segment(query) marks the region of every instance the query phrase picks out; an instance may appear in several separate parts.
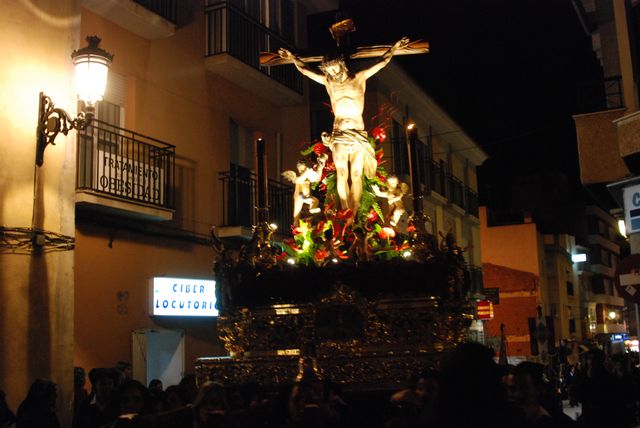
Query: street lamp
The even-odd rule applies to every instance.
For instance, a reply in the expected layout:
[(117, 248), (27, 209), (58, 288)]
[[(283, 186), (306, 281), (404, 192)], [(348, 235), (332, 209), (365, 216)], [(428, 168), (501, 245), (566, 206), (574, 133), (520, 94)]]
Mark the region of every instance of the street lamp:
[(610, 311), (608, 314), (608, 318), (613, 321), (614, 320), (617, 318), (617, 314), (616, 311)]
[(71, 55), (75, 69), (75, 86), (78, 97), (85, 105), (85, 111), (78, 113), (77, 118), (72, 118), (64, 109), (56, 108), (50, 97), (41, 92), (39, 96), (39, 112), (37, 130), (36, 165), (40, 167), (43, 163), (44, 150), (48, 144), (55, 144), (55, 138), (60, 133), (67, 135), (71, 129), (85, 130), (93, 118), (96, 102), (102, 100), (106, 86), (108, 69), (114, 56), (98, 46), (101, 40), (98, 36), (87, 36), (88, 46), (75, 51)]

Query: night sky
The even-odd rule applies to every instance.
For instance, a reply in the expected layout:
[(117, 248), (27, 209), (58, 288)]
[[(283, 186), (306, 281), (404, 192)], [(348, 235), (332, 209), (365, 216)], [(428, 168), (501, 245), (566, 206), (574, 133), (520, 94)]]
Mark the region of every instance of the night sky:
[(340, 7), (346, 16), (354, 19), (357, 29), (350, 40), (354, 46), (394, 42), (402, 36), (427, 39), (432, 51), (427, 55), (406, 56), (393, 59), (405, 67), (425, 89), (484, 149), (490, 157), (479, 170), (481, 202), (497, 208), (510, 209), (512, 188), (522, 182), (531, 181), (531, 175), (565, 174), (570, 191), (565, 193), (577, 198), (584, 194), (580, 185), (575, 132), (572, 114), (602, 109), (602, 71), (591, 46), (591, 39), (583, 30), (570, 0), (342, 0)]

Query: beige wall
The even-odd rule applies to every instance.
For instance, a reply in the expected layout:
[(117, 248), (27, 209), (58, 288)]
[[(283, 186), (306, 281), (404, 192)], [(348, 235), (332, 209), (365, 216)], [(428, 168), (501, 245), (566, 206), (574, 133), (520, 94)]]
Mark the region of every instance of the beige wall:
[(482, 262), (507, 267), (541, 276), (538, 246), (538, 234), (534, 223), (490, 227), (487, 226), (487, 215), (485, 207), (480, 207), (480, 238)]
[[(79, 46), (79, 15), (78, 2), (74, 0), (46, 0), (37, 2), (4, 1), (0, 3), (0, 111), (0, 125), (3, 131), (3, 138), (0, 144), (0, 225), (7, 227), (31, 227), (34, 190), (35, 141), (39, 90), (47, 93), (58, 107), (64, 108), (75, 115), (75, 95), (73, 90), (71, 52)], [(12, 254), (3, 246), (0, 258), (0, 388), (6, 391), (9, 406), (14, 410), (26, 395), (29, 385), (37, 378), (48, 378), (58, 384), (58, 410), (63, 424), (67, 425), (72, 394), (73, 316), (73, 251), (52, 252), (42, 255), (28, 254), (24, 255)], [(69, 137), (59, 135), (54, 146), (49, 146), (45, 153), (44, 164), (39, 171), (35, 227), (72, 237), (74, 233), (75, 133), (71, 132)]]
[(76, 272), (76, 337), (75, 364), (88, 369), (95, 367), (112, 367), (120, 360), (131, 361), (131, 331), (145, 328), (165, 328), (186, 330), (186, 372), (192, 372), (195, 357), (224, 354), (224, 350), (217, 337), (215, 320), (210, 318), (184, 320), (176, 319), (151, 318), (149, 314), (151, 296), (149, 290), (150, 279), (156, 276), (214, 279), (211, 269), (213, 256), (210, 247), (158, 237), (151, 237), (134, 232), (97, 227), (80, 227), (77, 232)]
[[(272, 178), (280, 177), (277, 169), (276, 134), (281, 133), (283, 142), (282, 167), (288, 169), (294, 167), (302, 141), (308, 141), (309, 128), (308, 105), (277, 107), (259, 94), (249, 92), (219, 76), (206, 72), (204, 55), (205, 27), (204, 12), (197, 7), (191, 22), (180, 26), (172, 37), (152, 41), (146, 40), (82, 8), (82, 33), (99, 33), (106, 49), (115, 54), (112, 70), (126, 78), (125, 128), (176, 145), (176, 178), (180, 202), (170, 226), (203, 236), (208, 234), (211, 227), (222, 223), (222, 189), (217, 174), (230, 168), (229, 120), (261, 133), (267, 142), (269, 173)], [(119, 360), (131, 361), (131, 331), (144, 328), (174, 328), (186, 331), (186, 372), (192, 371), (195, 357), (225, 354), (224, 349), (218, 340), (215, 320), (174, 320), (152, 319), (149, 315), (148, 282), (153, 275), (212, 279), (213, 252), (209, 247), (165, 237), (157, 237), (117, 227), (107, 228), (99, 225), (79, 224), (76, 260), (76, 342), (75, 363), (86, 368), (112, 366)], [(118, 306), (124, 304), (128, 310), (123, 314), (118, 312)], [(125, 303), (117, 299), (118, 294), (128, 296)]]

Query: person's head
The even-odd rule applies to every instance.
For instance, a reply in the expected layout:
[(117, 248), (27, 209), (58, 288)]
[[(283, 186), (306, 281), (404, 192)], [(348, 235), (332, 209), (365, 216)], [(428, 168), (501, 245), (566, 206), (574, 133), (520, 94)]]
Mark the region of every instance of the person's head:
[(97, 368), (91, 370), (89, 373), (89, 378), (92, 385), (92, 388), (95, 393), (97, 400), (102, 403), (106, 403), (110, 398), (114, 390), (115, 390), (118, 376), (113, 370), (104, 368)]
[(118, 361), (115, 368), (119, 370), (123, 374), (124, 378), (124, 380), (128, 380), (132, 379), (133, 371), (131, 363), (124, 361)]
[(56, 384), (49, 380), (43, 379), (37, 379), (32, 384), (25, 399), (22, 404), (23, 409), (29, 409), (29, 411), (54, 412), (57, 398), (57, 388)]
[(155, 390), (163, 391), (163, 384), (161, 380), (157, 379), (154, 379), (150, 381), (148, 388), (151, 391), (157, 391)]
[(117, 399), (118, 410), (120, 415), (129, 414), (144, 414), (149, 413), (152, 409), (152, 401), (150, 393), (144, 385), (135, 380), (127, 380), (118, 388)]
[(343, 57), (329, 58), (325, 57), (319, 67), (325, 76), (331, 81), (339, 83), (346, 81), (349, 76), (349, 71)]
[(197, 396), (199, 391), (198, 388), (196, 376), (193, 374), (185, 374), (179, 385), (184, 387), (188, 395), (188, 399), (189, 399), (188, 403), (193, 403)]
[(538, 403), (541, 392), (542, 393), (544, 385), (544, 367), (540, 364), (526, 361), (519, 364), (516, 367), (514, 371), (514, 377), (517, 394), (516, 396), (516, 400), (519, 404), (524, 405)]
[(86, 371), (81, 367), (74, 367), (74, 384), (75, 388), (83, 388), (86, 381)]
[(199, 426), (207, 426), (208, 421), (212, 418), (223, 415), (227, 412), (228, 408), (224, 386), (216, 382), (206, 381), (201, 387), (193, 404), (193, 408), (194, 416)]
[(300, 160), (297, 161), (296, 166), (298, 173), (300, 174), (304, 173), (307, 169), (308, 168), (307, 164), (305, 160), (300, 159)]
[(185, 387), (180, 385), (173, 385), (166, 388), (167, 401), (169, 409), (176, 409), (181, 408), (185, 406), (190, 403), (188, 398), (188, 394)]
[(586, 353), (586, 368), (587, 376), (591, 377), (595, 375), (597, 376), (605, 371), (605, 355), (603, 351), (599, 349), (592, 349)]
[(434, 370), (427, 370), (418, 375), (414, 390), (419, 400), (424, 404), (433, 403), (437, 400), (440, 392), (441, 380), (440, 373)]
[(399, 181), (397, 176), (392, 175), (388, 177), (387, 178), (387, 184), (389, 188), (394, 188), (398, 186)]

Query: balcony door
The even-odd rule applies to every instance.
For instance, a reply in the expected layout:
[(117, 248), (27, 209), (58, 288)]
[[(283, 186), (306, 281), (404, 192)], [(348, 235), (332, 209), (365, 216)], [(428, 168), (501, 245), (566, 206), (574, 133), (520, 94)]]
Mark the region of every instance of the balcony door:
[(253, 138), (254, 132), (251, 128), (245, 127), (231, 120), (229, 125), (230, 135), (230, 176), (228, 193), (227, 218), (231, 225), (241, 225), (248, 226), (252, 224), (252, 220), (255, 209), (254, 193), (255, 195), (254, 182), (252, 178), (253, 169), (255, 165), (254, 143)]

